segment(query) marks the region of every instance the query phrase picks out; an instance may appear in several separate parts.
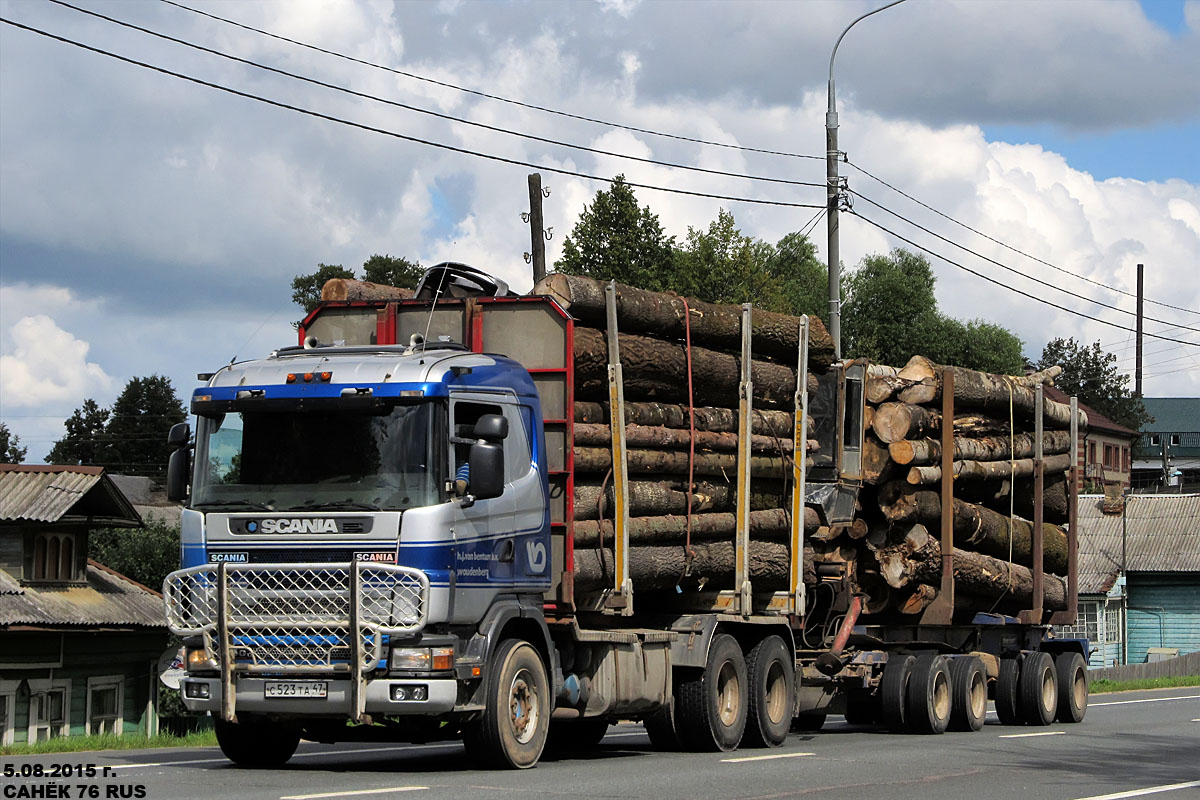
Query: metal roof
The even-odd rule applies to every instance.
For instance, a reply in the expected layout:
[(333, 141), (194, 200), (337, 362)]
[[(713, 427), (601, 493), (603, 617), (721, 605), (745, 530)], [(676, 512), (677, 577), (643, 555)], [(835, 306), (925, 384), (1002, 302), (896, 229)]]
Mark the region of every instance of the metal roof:
[(158, 593), (94, 561), (88, 560), (86, 585), (39, 586), (22, 584), (7, 572), (0, 570), (0, 628), (22, 626), (45, 627), (87, 626), (92, 627), (145, 627), (166, 628), (165, 613), (161, 597)]
[(1154, 422), (1143, 425), (1143, 432), (1167, 432), (1180, 433), (1200, 431), (1200, 397), (1173, 397), (1171, 398), (1142, 398), (1142, 402), (1147, 412), (1154, 418)]
[(0, 464), (0, 522), (30, 522), (43, 523), (74, 522), (116, 527), (140, 526), (142, 522), (135, 509), (100, 467), (80, 466)]
[(1121, 514), (1108, 515), (1101, 512), (1101, 496), (1087, 495), (1079, 497), (1079, 573), (1081, 594), (1103, 594), (1110, 590), (1122, 568), (1123, 521), (1128, 572), (1171, 572), (1200, 573), (1200, 494), (1169, 495), (1131, 494), (1126, 499), (1124, 522)]

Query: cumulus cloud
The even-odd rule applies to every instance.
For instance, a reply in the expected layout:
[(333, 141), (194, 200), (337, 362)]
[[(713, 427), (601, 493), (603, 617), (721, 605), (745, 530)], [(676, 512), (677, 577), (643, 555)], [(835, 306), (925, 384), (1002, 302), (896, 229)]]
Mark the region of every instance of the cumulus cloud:
[(51, 317), (39, 314), (20, 318), (9, 330), (12, 351), (0, 356), (0, 391), (6, 407), (35, 408), (81, 397), (97, 391), (106, 391), (112, 386), (112, 379), (99, 364), (86, 360), (91, 345), (59, 327)]

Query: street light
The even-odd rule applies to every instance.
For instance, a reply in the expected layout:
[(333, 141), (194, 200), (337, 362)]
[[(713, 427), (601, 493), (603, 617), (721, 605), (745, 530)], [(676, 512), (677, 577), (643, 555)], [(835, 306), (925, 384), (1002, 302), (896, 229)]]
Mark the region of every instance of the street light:
[(842, 355), (840, 323), (840, 256), (838, 212), (840, 193), (838, 166), (838, 116), (836, 110), (833, 70), (837, 49), (847, 32), (856, 24), (867, 17), (905, 1), (895, 0), (890, 3), (860, 16), (850, 23), (842, 32), (835, 43), (830, 60), (828, 84), (828, 103), (826, 119), (827, 161), (827, 198), (828, 278), (830, 313), (829, 331), (835, 348), (835, 357), (840, 359)]

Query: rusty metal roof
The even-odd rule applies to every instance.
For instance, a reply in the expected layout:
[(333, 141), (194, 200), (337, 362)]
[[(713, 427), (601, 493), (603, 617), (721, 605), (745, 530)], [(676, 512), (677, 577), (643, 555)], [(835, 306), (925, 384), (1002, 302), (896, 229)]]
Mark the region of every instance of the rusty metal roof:
[[(1200, 494), (1171, 495), (1131, 494), (1126, 499), (1124, 526), (1128, 572), (1175, 572), (1200, 573)], [(1103, 594), (1110, 590), (1122, 570), (1122, 514), (1104, 514), (1101, 510), (1101, 496), (1086, 495), (1079, 498), (1079, 573), (1081, 594)]]
[(141, 520), (133, 506), (100, 467), (44, 465), (18, 465), (0, 464), (0, 522), (80, 523), (109, 527), (141, 526)]
[(0, 629), (23, 626), (40, 627), (146, 627), (165, 628), (166, 622), (161, 595), (94, 561), (88, 560), (86, 585), (41, 586), (22, 584), (7, 572), (0, 570)]

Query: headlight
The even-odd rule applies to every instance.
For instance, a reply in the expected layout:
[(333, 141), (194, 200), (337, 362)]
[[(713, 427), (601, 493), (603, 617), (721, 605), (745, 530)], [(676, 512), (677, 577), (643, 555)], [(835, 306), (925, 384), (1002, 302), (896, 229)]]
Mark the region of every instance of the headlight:
[(216, 669), (217, 665), (205, 648), (188, 648), (186, 651), (186, 664), (188, 671), (202, 671)]
[(390, 666), (393, 670), (434, 671), (444, 671), (453, 669), (454, 651), (452, 647), (439, 647), (435, 648), (395, 648), (391, 651)]

